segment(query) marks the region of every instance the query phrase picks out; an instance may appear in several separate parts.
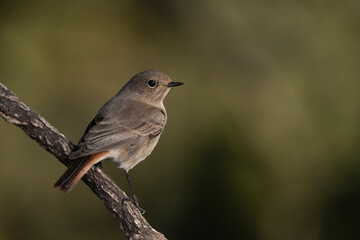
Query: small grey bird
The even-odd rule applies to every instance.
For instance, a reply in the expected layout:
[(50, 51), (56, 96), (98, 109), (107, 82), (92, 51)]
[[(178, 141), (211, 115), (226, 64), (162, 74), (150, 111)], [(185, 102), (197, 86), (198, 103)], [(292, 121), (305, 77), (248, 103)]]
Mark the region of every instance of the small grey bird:
[(133, 167), (148, 156), (153, 150), (159, 139), (167, 120), (167, 114), (163, 102), (164, 99), (172, 87), (179, 86), (184, 83), (172, 81), (166, 74), (153, 70), (148, 70), (140, 73), (131, 78), (117, 94), (104, 105), (100, 109), (94, 119), (90, 122), (78, 144), (69, 157), (69, 159), (74, 159), (73, 163), (53, 186), (64, 192), (70, 191), (94, 164), (98, 163), (103, 160), (108, 159), (117, 164), (118, 167), (124, 170), (132, 192), (134, 199), (138, 207), (137, 200), (128, 173)]

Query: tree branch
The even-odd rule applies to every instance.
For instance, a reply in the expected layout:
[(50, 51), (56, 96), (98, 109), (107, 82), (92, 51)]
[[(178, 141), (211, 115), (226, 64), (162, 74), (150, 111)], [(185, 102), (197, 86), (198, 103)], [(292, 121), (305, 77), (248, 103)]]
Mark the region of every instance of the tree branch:
[[(0, 116), (7, 122), (13, 124), (21, 128), (27, 135), (33, 139), (42, 147), (57, 158), (57, 159), (68, 167), (70, 163), (68, 156), (71, 152), (74, 145), (67, 138), (51, 125), (35, 111), (29, 107), (23, 102), (13, 93), (6, 88), (1, 82), (0, 85)], [(82, 179), (90, 188), (103, 202), (119, 225), (122, 230), (128, 238), (133, 240), (142, 239), (167, 239), (162, 234), (153, 229), (132, 202), (125, 200), (123, 205), (121, 200), (128, 196), (110, 179), (103, 169), (93, 166)]]

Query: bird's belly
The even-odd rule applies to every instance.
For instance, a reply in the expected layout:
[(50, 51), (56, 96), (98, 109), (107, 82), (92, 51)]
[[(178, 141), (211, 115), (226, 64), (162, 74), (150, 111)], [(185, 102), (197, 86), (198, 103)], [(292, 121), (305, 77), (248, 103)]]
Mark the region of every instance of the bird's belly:
[(131, 169), (141, 161), (145, 159), (152, 152), (158, 141), (159, 137), (152, 139), (136, 145), (123, 148), (119, 149), (114, 149), (109, 151), (108, 157), (110, 161), (115, 163), (118, 167), (123, 169), (127, 171)]

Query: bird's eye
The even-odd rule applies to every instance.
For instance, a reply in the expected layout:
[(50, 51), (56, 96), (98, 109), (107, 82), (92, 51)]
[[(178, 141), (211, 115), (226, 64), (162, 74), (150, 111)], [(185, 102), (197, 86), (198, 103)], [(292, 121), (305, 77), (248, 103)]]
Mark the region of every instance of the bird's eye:
[(156, 81), (152, 80), (149, 80), (147, 83), (147, 84), (150, 88), (154, 88), (156, 85)]

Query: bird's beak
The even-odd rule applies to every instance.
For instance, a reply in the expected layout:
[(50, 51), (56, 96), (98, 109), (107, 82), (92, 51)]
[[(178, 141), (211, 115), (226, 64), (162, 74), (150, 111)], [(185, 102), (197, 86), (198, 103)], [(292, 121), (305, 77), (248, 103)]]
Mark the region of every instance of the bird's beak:
[(173, 87), (182, 85), (185, 83), (179, 82), (171, 82), (167, 84), (167, 87)]

